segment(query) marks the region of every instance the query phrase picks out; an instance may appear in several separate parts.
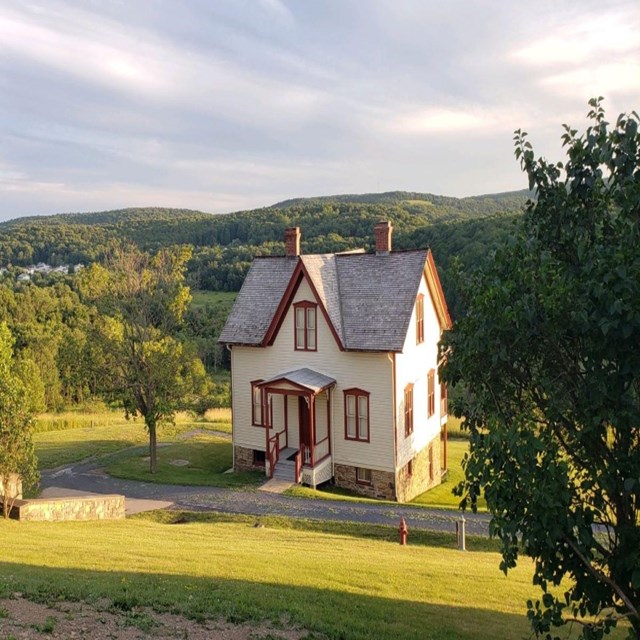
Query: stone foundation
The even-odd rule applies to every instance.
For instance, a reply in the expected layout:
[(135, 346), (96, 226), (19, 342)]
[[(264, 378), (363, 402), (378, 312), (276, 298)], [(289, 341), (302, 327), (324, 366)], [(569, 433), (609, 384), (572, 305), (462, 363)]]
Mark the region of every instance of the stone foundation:
[[(9, 481), (7, 487), (7, 494), (10, 498), (14, 498), (21, 499), (23, 494), (22, 487), (22, 481), (20, 476), (16, 474), (11, 474), (9, 477)], [(2, 478), (0, 478), (0, 496), (3, 496), (5, 493)]]
[(115, 519), (125, 518), (125, 497), (120, 495), (92, 495), (83, 497), (66, 497), (50, 499), (16, 500), (10, 514), (11, 518), (23, 521), (69, 521)]
[(254, 450), (250, 448), (234, 445), (234, 471), (258, 471), (265, 472), (265, 465), (258, 465), (254, 464)]
[(395, 477), (393, 473), (389, 472), (375, 470), (371, 470), (372, 482), (369, 486), (356, 481), (356, 467), (347, 465), (335, 464), (334, 471), (335, 474), (334, 479), (336, 486), (345, 488), (359, 494), (369, 497), (391, 500), (395, 500)]
[[(412, 472), (409, 476), (408, 469), (408, 464), (397, 470), (396, 485), (396, 499), (400, 502), (405, 502), (409, 501), (418, 495), (441, 483), (441, 444), (439, 435), (414, 456), (412, 463)], [(430, 477), (429, 464), (429, 451), (430, 447), (432, 451), (432, 462), (433, 478)]]

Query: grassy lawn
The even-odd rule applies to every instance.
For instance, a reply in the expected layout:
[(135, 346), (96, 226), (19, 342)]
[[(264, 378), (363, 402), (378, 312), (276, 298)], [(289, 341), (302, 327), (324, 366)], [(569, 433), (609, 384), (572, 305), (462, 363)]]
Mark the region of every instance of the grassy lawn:
[(199, 435), (183, 442), (176, 442), (158, 449), (158, 471), (152, 475), (149, 471), (148, 452), (144, 449), (130, 450), (111, 457), (104, 468), (106, 472), (116, 477), (165, 484), (229, 487), (255, 485), (265, 480), (263, 473), (225, 473), (232, 465), (232, 445), (230, 440), (215, 436)]
[[(458, 508), (460, 499), (452, 493), (453, 488), (463, 479), (464, 475), (461, 464), (463, 455), (468, 451), (469, 443), (467, 440), (449, 440), (447, 453), (448, 459), (448, 471), (447, 476), (444, 482), (438, 486), (416, 497), (411, 503), (414, 504), (443, 508)], [(478, 510), (486, 511), (486, 503), (483, 497), (478, 503)]]
[(203, 290), (191, 290), (192, 300), (191, 306), (195, 308), (204, 307), (208, 305), (212, 306), (221, 305), (225, 306), (230, 310), (231, 307), (237, 295), (237, 292), (207, 291)]
[[(463, 471), (461, 465), (461, 461), (464, 454), (468, 450), (469, 442), (465, 440), (448, 440), (448, 462), (449, 470), (445, 481), (440, 485), (414, 498), (409, 504), (439, 508), (457, 509), (461, 499), (453, 495), (452, 490), (463, 478)], [(347, 490), (328, 485), (322, 488), (314, 490), (308, 487), (293, 486), (284, 493), (291, 496), (331, 500), (339, 500), (357, 502), (374, 502), (379, 503), (385, 501), (361, 497)], [(486, 511), (486, 503), (483, 498), (478, 505), (478, 511)]]
[[(34, 436), (35, 447), (41, 469), (52, 468), (78, 461), (93, 455), (99, 456), (112, 453), (136, 445), (142, 445), (149, 440), (143, 421), (139, 419), (126, 421), (121, 411), (106, 411), (88, 413), (70, 412), (55, 414), (44, 414), (37, 417)], [(174, 441), (185, 432), (200, 429), (231, 432), (230, 409), (217, 409), (208, 411), (203, 419), (197, 419), (189, 413), (177, 414), (175, 425), (164, 425), (159, 428), (159, 442)]]
[(297, 625), (332, 639), (422, 640), (426, 639), (509, 639), (531, 635), (524, 615), (526, 599), (537, 594), (531, 585), (532, 569), (526, 560), (506, 578), (498, 569), (499, 555), (491, 551), (458, 552), (451, 548), (453, 542), (435, 534), (424, 544), (405, 547), (367, 535), (368, 527), (332, 524), (333, 530), (319, 530), (323, 522), (307, 529), (303, 521), (288, 529), (286, 521), (264, 518), (256, 528), (254, 518), (207, 515), (194, 522), (171, 513), (159, 516), (116, 521), (65, 523), (34, 523), (0, 522), (3, 556), (0, 566), (0, 598), (18, 592), (36, 600), (77, 599), (106, 603), (125, 611), (144, 605), (201, 619), (223, 616), (231, 621), (266, 620), (285, 626)]

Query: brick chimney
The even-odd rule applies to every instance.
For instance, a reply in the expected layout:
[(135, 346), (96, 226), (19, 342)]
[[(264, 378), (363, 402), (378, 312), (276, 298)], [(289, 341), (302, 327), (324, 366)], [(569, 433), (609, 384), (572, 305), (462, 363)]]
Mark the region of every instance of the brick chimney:
[(388, 255), (391, 251), (391, 239), (393, 228), (389, 221), (381, 221), (374, 226), (374, 232), (376, 248), (376, 255)]
[(296, 257), (300, 255), (300, 243), (301, 233), (299, 227), (294, 227), (285, 229), (285, 252), (287, 257)]

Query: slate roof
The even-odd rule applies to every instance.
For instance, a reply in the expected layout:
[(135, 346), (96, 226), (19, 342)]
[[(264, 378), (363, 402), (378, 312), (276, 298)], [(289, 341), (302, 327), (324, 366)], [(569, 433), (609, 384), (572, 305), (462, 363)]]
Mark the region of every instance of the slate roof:
[(295, 258), (283, 257), (255, 259), (220, 337), (220, 342), (231, 344), (260, 345), (264, 339), (297, 265), (301, 262), (313, 284), (340, 341), (345, 350), (401, 352), (403, 347), (428, 253), (427, 249), (376, 255), (361, 253), (305, 255)]
[(335, 379), (308, 368), (301, 368), (296, 370), (276, 375), (268, 380), (261, 382), (260, 387), (276, 381), (285, 380), (304, 387), (316, 393), (317, 393), (336, 383)]
[(289, 282), (298, 260), (283, 257), (274, 258), (256, 258), (253, 262), (219, 338), (219, 342), (236, 344), (257, 345), (261, 344)]

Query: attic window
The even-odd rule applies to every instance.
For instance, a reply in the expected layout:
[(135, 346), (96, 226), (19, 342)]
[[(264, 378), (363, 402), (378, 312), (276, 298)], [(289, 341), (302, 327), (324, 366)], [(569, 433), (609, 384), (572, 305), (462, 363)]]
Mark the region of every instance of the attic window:
[(294, 340), (295, 350), (312, 351), (317, 351), (317, 304), (309, 301), (305, 301), (294, 304)]
[(416, 344), (421, 344), (424, 340), (424, 294), (419, 294), (416, 300)]

